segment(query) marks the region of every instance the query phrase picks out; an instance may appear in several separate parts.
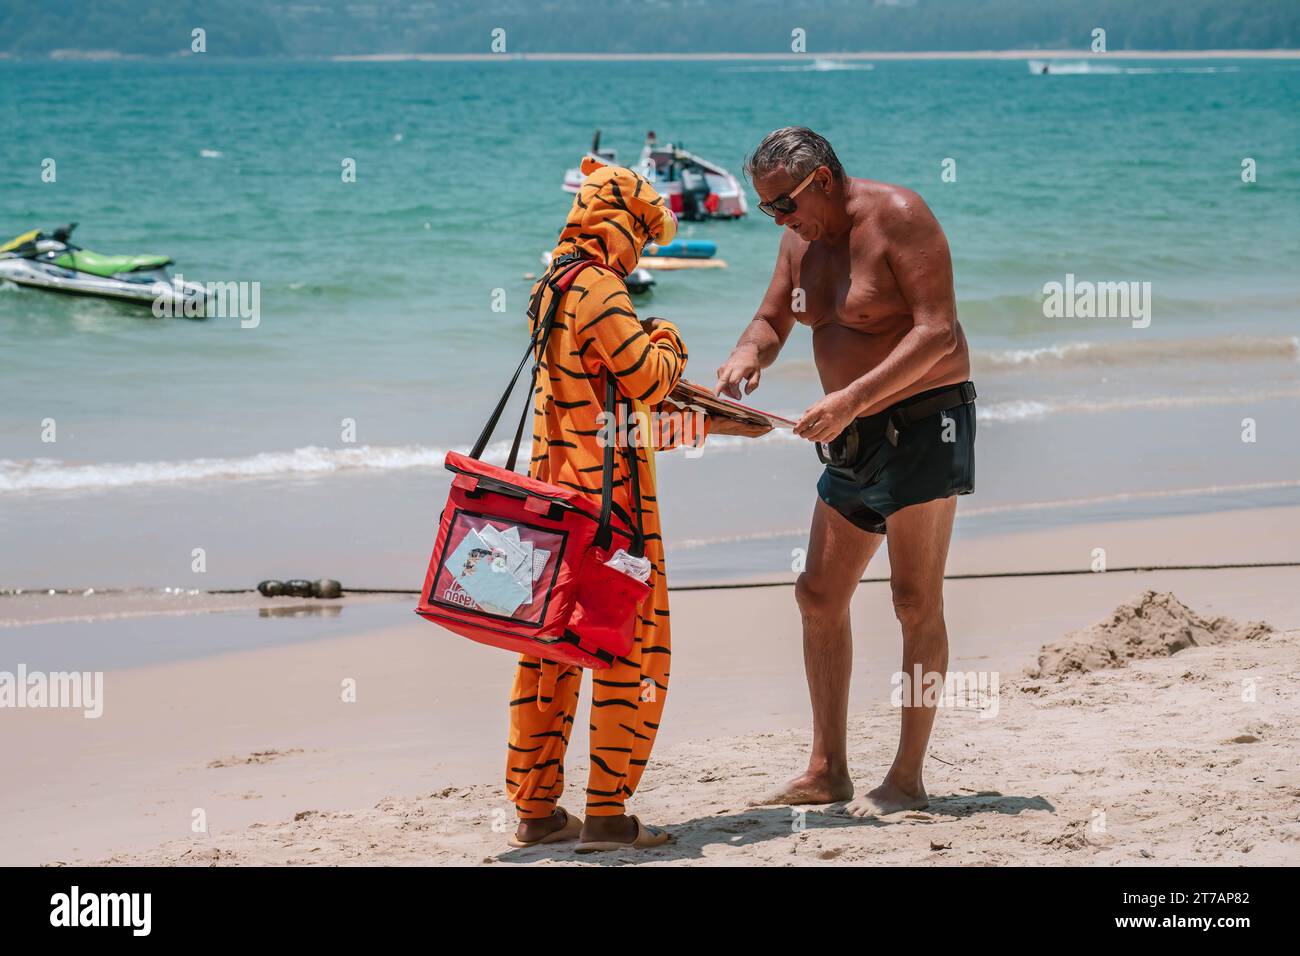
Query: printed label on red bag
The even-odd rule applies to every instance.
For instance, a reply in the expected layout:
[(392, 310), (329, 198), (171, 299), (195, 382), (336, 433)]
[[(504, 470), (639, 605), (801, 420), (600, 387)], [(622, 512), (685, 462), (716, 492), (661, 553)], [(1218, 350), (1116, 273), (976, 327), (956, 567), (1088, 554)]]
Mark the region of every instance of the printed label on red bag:
[(530, 623), (540, 623), (545, 610), (547, 593), (560, 559), (565, 537), (563, 533), (524, 524), (515, 524), (459, 511), (453, 522), (444, 559), (429, 599), (443, 604)]

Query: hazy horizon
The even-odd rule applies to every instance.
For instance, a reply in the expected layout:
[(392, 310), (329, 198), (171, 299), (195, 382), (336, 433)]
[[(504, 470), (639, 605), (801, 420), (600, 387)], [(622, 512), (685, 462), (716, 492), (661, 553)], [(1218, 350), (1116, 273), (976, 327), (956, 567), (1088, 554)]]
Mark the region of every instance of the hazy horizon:
[(0, 0), (0, 53), (15, 57), (44, 57), (66, 51), (161, 57), (191, 52), (244, 57), (316, 57), (441, 54), (810, 54), (1003, 51), (1094, 51), (1103, 30), (1105, 52), (1229, 50), (1271, 51), (1300, 48), (1300, 4), (1285, 0), (1240, 4), (1225, 0), (1150, 0), (1140, 6), (1117, 0), (994, 0), (976, 5), (957, 0), (743, 0), (701, 3), (690, 0), (560, 0), (541, 9), (530, 0), (502, 0), (489, 4), (467, 0), (317, 0), (310, 2), (263, 0), (102, 0), (89, 8), (45, 7), (38, 18), (20, 0)]

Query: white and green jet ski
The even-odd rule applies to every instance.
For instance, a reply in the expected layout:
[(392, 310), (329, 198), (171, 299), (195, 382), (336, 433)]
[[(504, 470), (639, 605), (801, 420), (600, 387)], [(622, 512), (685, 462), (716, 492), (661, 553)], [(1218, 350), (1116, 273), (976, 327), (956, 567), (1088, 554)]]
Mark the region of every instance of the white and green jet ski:
[(149, 307), (160, 306), (154, 313), (190, 317), (203, 317), (207, 300), (206, 288), (199, 283), (175, 281), (169, 269), (173, 259), (164, 255), (104, 255), (70, 244), (69, 237), (78, 224), (70, 223), (48, 235), (38, 230), (27, 232), (0, 246), (0, 282), (9, 281), (21, 286), (72, 295), (90, 296)]

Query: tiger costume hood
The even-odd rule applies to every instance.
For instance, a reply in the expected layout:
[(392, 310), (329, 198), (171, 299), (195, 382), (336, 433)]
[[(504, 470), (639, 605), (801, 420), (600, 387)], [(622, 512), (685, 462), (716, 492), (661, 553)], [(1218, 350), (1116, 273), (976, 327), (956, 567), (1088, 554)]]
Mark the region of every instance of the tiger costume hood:
[(581, 170), (586, 177), (576, 196), (564, 228), (552, 254), (555, 258), (575, 252), (606, 265), (625, 278), (636, 267), (645, 245), (650, 242), (666, 245), (676, 234), (677, 220), (665, 201), (644, 177), (627, 168), (607, 165), (589, 156), (582, 161)]

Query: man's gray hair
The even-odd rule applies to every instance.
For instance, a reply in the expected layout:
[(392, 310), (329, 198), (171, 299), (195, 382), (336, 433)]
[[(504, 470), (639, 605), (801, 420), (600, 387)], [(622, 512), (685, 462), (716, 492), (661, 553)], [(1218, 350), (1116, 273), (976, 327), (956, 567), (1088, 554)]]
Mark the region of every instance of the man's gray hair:
[(798, 182), (820, 166), (827, 166), (837, 182), (844, 179), (844, 170), (829, 142), (819, 134), (805, 127), (785, 127), (769, 133), (745, 162), (744, 172), (751, 180), (757, 176), (765, 176), (777, 170), (783, 170)]

